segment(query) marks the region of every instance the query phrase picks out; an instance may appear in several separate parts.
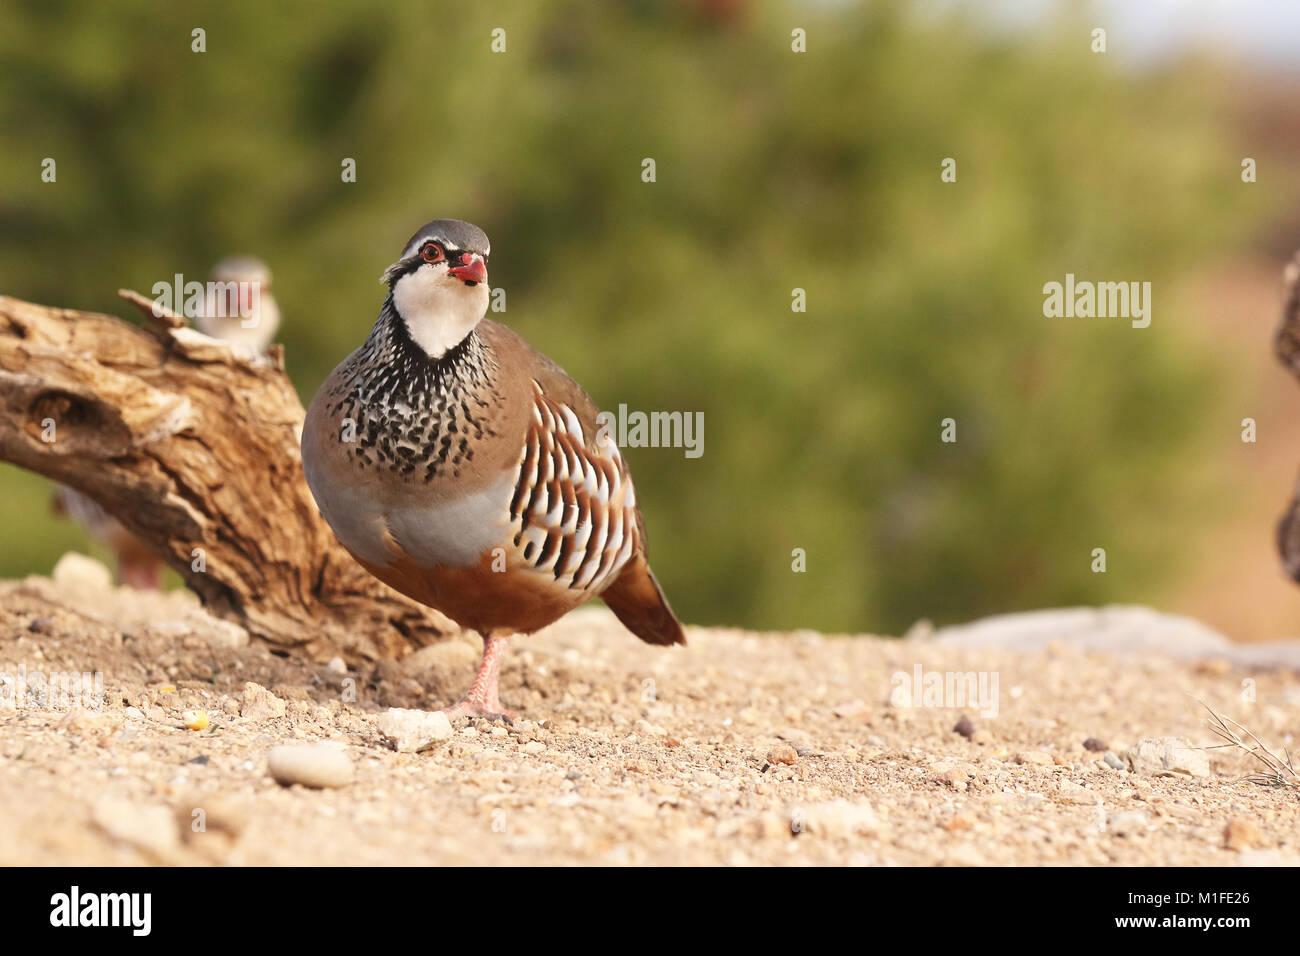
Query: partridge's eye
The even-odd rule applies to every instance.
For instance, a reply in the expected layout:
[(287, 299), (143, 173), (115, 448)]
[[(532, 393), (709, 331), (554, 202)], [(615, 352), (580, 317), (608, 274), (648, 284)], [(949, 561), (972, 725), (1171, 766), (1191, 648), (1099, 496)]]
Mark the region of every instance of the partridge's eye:
[(442, 260), (445, 257), (442, 249), (436, 242), (426, 242), (421, 249), (421, 256), (427, 263), (435, 263)]

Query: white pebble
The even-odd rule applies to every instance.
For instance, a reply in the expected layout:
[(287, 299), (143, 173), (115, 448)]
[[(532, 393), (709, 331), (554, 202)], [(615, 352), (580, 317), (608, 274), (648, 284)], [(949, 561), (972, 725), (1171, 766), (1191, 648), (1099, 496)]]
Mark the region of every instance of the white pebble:
[(399, 752), (417, 752), (427, 749), (436, 743), (450, 738), (453, 734), (451, 723), (445, 714), (440, 711), (425, 711), (413, 709), (390, 708), (378, 719), (378, 729), (385, 739)]
[(272, 748), (268, 755), (268, 768), (273, 778), (282, 785), (300, 784), (315, 788), (340, 787), (352, 782), (355, 772), (353, 764), (342, 748), (332, 744), (283, 745)]

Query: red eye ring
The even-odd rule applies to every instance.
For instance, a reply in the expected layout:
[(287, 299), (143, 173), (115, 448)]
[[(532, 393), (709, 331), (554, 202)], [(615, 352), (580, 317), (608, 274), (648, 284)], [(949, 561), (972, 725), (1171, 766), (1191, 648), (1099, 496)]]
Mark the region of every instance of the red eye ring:
[(435, 263), (441, 261), (445, 258), (443, 250), (436, 242), (426, 242), (421, 248), (420, 253), (423, 260), (428, 263)]

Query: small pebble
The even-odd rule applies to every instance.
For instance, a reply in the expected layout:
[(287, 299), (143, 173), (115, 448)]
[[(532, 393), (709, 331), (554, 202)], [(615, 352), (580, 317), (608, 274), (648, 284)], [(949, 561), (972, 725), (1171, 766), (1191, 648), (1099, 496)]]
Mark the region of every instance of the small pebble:
[(971, 813), (964, 810), (953, 815), (944, 825), (944, 829), (950, 832), (957, 832), (971, 829), (976, 824), (976, 817)]
[(314, 788), (341, 787), (353, 781), (355, 770), (352, 761), (341, 748), (331, 744), (283, 745), (272, 748), (268, 755), (268, 768), (273, 778), (279, 783), (287, 786), (295, 783)]
[(770, 749), (767, 753), (766, 758), (767, 762), (771, 764), (777, 764), (792, 765), (796, 763), (798, 759), (798, 753), (794, 748), (786, 744), (778, 744)]
[(65, 594), (83, 594), (87, 592), (108, 591), (113, 588), (113, 573), (102, 563), (94, 559), (75, 552), (67, 552), (59, 559), (51, 573), (51, 577), (56, 587)]
[(91, 820), (116, 840), (133, 845), (160, 860), (168, 859), (179, 845), (179, 833), (173, 812), (167, 806), (141, 803), (135, 800), (104, 797), (92, 807)]
[(1263, 839), (1262, 831), (1253, 821), (1243, 818), (1232, 818), (1227, 823), (1224, 832), (1224, 847), (1231, 850), (1240, 851), (1257, 847)]
[(883, 825), (870, 802), (857, 803), (846, 800), (835, 800), (817, 804), (792, 808), (790, 815), (791, 831), (797, 834), (804, 832), (822, 837), (843, 838), (859, 835), (869, 835), (879, 831)]
[(1041, 765), (1052, 765), (1054, 761), (1051, 755), (1043, 751), (1032, 750), (1018, 753), (1016, 757), (1016, 762), (1020, 764)]
[(1097, 803), (1098, 799), (1097, 795), (1083, 786), (1068, 780), (1062, 780), (1058, 789), (1059, 799), (1064, 803), (1080, 805), (1089, 805)]
[(1139, 834), (1146, 830), (1148, 823), (1147, 817), (1143, 813), (1135, 811), (1128, 811), (1117, 814), (1110, 818), (1107, 825), (1108, 832), (1117, 837), (1131, 837)]
[[(378, 731), (399, 752), (418, 752), (429, 748), (440, 741), (450, 738), (454, 732), (448, 717), (442, 711), (425, 711), (390, 707), (378, 720)], [(470, 726), (461, 731), (468, 736), (476, 736), (479, 732)], [(499, 736), (506, 736), (506, 728), (498, 727), (489, 732)]]
[(832, 712), (837, 717), (850, 719), (864, 716), (870, 713), (870, 707), (860, 699), (834, 707)]
[(1107, 744), (1098, 738), (1094, 737), (1089, 737), (1083, 741), (1083, 747), (1090, 752), (1104, 752), (1109, 749)]
[(763, 840), (788, 839), (792, 836), (791, 821), (772, 811), (766, 811), (749, 816), (724, 821), (717, 827), (717, 835), (722, 838), (735, 837)]
[(286, 713), (286, 703), (266, 688), (254, 682), (246, 682), (243, 689), (240, 715), (246, 718), (256, 720), (271, 719), (284, 717)]
[(945, 770), (938, 774), (936, 778), (938, 781), (960, 791), (966, 790), (968, 785), (969, 777), (967, 773), (961, 769), (953, 767)]
[(1183, 738), (1166, 737), (1142, 739), (1126, 751), (1125, 756), (1134, 773), (1140, 775), (1206, 778), (1212, 774), (1207, 752), (1202, 748), (1194, 747)]

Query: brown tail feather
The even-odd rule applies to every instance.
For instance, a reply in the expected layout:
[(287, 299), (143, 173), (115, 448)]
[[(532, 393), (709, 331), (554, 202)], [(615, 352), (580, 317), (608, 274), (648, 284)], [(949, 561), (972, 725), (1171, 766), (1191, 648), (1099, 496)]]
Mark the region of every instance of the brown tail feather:
[(623, 624), (634, 634), (647, 643), (658, 645), (685, 644), (685, 636), (682, 626), (675, 616), (663, 592), (645, 560), (637, 556), (626, 566), (617, 579), (602, 592), (601, 597)]

